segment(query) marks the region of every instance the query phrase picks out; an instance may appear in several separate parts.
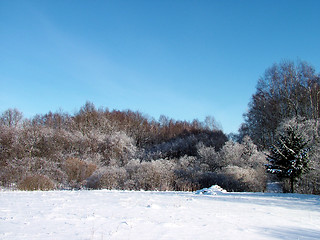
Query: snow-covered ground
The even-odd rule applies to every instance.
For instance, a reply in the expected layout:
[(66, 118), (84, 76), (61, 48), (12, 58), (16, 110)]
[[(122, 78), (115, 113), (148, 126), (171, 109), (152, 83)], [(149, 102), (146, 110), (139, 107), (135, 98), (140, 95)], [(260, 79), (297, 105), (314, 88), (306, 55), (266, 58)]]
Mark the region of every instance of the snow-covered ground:
[(123, 239), (244, 239), (291, 239), (320, 239), (320, 197), (311, 195), (264, 193), (225, 193), (209, 189), (197, 193), (181, 192), (148, 192), (110, 191), (105, 190), (95, 191), (54, 191), (44, 192), (0, 191), (0, 240), (10, 239), (15, 240), (24, 239), (69, 240), (86, 239), (90, 240)]

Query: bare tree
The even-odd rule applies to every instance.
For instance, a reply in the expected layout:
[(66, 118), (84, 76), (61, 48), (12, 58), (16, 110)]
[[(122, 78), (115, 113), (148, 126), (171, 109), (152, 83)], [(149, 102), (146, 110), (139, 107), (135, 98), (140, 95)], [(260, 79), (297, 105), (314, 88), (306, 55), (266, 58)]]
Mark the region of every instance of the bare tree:
[(315, 72), (314, 68), (305, 62), (300, 62), (296, 63), (289, 61), (284, 61), (279, 64), (275, 64), (266, 70), (264, 76), (259, 79), (256, 92), (252, 97), (250, 102), (248, 111), (245, 115), (245, 124), (241, 130), (247, 130), (247, 133), (260, 148), (267, 148), (274, 142), (275, 136), (275, 131), (279, 125), (284, 119), (301, 116), (308, 119), (316, 119), (320, 117), (319, 112), (319, 106), (320, 78)]
[(0, 118), (0, 123), (9, 127), (17, 127), (20, 122), (21, 124), (22, 117), (23, 119), (23, 114), (19, 111), (16, 109), (9, 109), (2, 113), (2, 114)]

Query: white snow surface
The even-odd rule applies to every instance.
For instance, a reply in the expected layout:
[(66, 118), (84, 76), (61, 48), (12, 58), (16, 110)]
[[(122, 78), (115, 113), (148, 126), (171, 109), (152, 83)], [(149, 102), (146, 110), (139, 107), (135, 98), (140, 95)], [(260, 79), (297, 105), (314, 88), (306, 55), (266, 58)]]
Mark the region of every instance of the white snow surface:
[(320, 239), (320, 196), (309, 195), (268, 193), (226, 193), (206, 195), (189, 192), (171, 192), (117, 191), (102, 190), (84, 191), (50, 191), (46, 192), (36, 191), (31, 192), (17, 191), (0, 191), (0, 240), (38, 239), (55, 240), (69, 240), (146, 239), (251, 239), (257, 240), (262, 239)]
[(206, 188), (196, 191), (196, 194), (213, 195), (216, 195), (228, 192), (222, 188), (221, 187), (217, 185), (214, 185), (209, 188)]

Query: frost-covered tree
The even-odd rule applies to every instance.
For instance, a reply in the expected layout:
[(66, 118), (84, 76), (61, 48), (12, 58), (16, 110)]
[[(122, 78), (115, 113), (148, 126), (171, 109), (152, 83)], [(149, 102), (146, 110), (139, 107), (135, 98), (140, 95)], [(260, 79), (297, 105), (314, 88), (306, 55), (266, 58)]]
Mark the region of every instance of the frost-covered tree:
[(270, 150), (271, 152), (268, 156), (269, 165), (267, 163), (267, 172), (278, 175), (280, 178), (285, 179), (285, 178), (290, 180), (291, 192), (294, 192), (294, 182), (298, 180), (304, 172), (305, 173), (309, 168), (309, 152), (308, 141), (304, 139), (302, 135), (298, 133), (297, 128), (289, 126), (285, 129), (284, 133), (279, 135), (279, 138), (275, 145), (274, 143)]
[(0, 122), (1, 126), (2, 124), (7, 126), (10, 127), (17, 127), (18, 125), (21, 121), (23, 117), (23, 114), (19, 111), (16, 109), (9, 109), (0, 115)]
[(220, 162), (222, 163), (221, 168), (219, 172), (223, 180), (219, 184), (230, 191), (262, 191), (265, 189), (266, 181), (266, 176), (264, 167), (265, 161), (265, 156), (262, 152), (258, 151), (257, 147), (247, 135), (240, 144), (232, 141), (228, 141), (219, 153), (220, 158), (221, 158)]
[(305, 62), (300, 62), (284, 61), (274, 65), (266, 70), (264, 74), (259, 80), (257, 85), (256, 92), (252, 97), (248, 107), (248, 111), (244, 114), (245, 122), (240, 129), (240, 137), (248, 134), (259, 149), (266, 149), (276, 141), (276, 130), (284, 119), (302, 116), (307, 119), (316, 119), (320, 117), (319, 105), (320, 101), (319, 95), (320, 89), (320, 76), (311, 65)]

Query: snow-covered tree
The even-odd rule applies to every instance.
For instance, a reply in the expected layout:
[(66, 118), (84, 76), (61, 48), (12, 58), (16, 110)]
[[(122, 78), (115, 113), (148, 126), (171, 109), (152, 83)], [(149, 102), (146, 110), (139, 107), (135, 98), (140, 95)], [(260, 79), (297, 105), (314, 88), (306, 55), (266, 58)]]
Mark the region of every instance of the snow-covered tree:
[(278, 175), (281, 179), (286, 178), (290, 180), (291, 192), (294, 192), (294, 182), (298, 180), (304, 172), (305, 173), (309, 168), (309, 152), (308, 141), (304, 139), (302, 135), (298, 133), (297, 127), (288, 126), (284, 131), (284, 133), (279, 135), (279, 138), (275, 145), (274, 143), (270, 150), (271, 152), (268, 156), (269, 165), (267, 163), (267, 172)]

